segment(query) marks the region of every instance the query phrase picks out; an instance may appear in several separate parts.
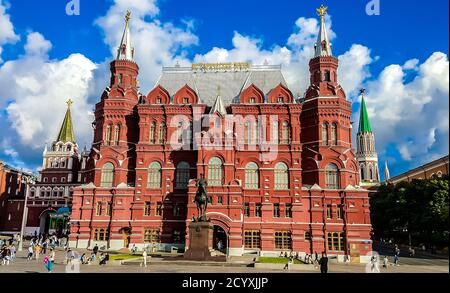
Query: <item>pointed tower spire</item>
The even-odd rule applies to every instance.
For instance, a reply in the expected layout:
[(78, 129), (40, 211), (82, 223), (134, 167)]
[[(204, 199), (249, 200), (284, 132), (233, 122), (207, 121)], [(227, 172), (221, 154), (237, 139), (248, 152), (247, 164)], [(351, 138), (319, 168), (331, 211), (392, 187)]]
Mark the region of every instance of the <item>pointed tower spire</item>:
[(363, 133), (367, 133), (372, 132), (372, 130), (368, 114), (364, 98), (365, 90), (366, 89), (362, 89), (360, 90), (361, 96), (361, 107), (360, 114), (359, 127), (358, 132)]
[(125, 60), (134, 61), (134, 48), (132, 47), (130, 30), (129, 27), (129, 22), (131, 18), (131, 11), (128, 10), (125, 17), (125, 27), (122, 39), (119, 47), (118, 50), (117, 60)]
[(322, 6), (317, 9), (317, 12), (320, 17), (320, 28), (316, 44), (315, 45), (315, 53), (314, 57), (325, 56), (332, 56), (332, 51), (331, 44), (329, 41), (325, 24), (325, 19), (324, 19), (327, 12), (328, 7), (321, 5)]
[(361, 186), (371, 186), (379, 184), (380, 178), (378, 171), (378, 158), (375, 145), (375, 136), (372, 130), (367, 110), (365, 103), (364, 97), (366, 90), (361, 88), (360, 92), (361, 96), (361, 105), (359, 126), (357, 136), (357, 147), (356, 158), (360, 166), (360, 170)]
[(75, 136), (74, 134), (70, 108), (73, 103), (74, 102), (70, 99), (66, 102), (67, 104), (67, 111), (60, 130), (56, 141), (69, 142), (75, 142)]
[(386, 183), (389, 179), (390, 181), (390, 170), (389, 170), (387, 161), (385, 161), (384, 176), (384, 180)]

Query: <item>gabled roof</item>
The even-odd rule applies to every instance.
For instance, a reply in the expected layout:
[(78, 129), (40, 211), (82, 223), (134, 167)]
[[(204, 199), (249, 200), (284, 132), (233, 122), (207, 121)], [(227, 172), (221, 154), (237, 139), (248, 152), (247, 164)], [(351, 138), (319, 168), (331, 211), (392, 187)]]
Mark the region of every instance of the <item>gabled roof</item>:
[(204, 71), (194, 70), (190, 67), (177, 67), (163, 68), (162, 74), (157, 84), (165, 88), (169, 93), (172, 98), (179, 89), (187, 85), (195, 91), (199, 98), (200, 102), (209, 106), (213, 106), (216, 101), (217, 95), (217, 88), (221, 87), (221, 98), (225, 107), (233, 103), (239, 103), (239, 98), (242, 91), (252, 84), (257, 87), (266, 95), (281, 83), (283, 86), (288, 87), (281, 70), (281, 66), (261, 65), (263, 66), (251, 66), (247, 69), (241, 70), (230, 70)]

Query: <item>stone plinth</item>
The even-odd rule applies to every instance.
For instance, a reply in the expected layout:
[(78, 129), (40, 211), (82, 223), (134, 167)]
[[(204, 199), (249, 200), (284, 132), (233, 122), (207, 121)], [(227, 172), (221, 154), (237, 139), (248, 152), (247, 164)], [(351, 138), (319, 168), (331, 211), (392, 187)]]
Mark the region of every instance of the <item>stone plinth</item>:
[(226, 256), (214, 256), (210, 253), (213, 251), (212, 245), (213, 235), (213, 224), (209, 222), (194, 222), (189, 225), (189, 246), (188, 250), (184, 253), (184, 257), (186, 260), (205, 261), (226, 261)]

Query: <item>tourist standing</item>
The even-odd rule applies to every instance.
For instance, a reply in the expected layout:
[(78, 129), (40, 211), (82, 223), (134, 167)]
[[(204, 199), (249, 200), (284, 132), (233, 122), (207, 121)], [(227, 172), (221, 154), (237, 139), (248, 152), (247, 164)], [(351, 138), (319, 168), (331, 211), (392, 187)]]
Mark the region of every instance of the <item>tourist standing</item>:
[(28, 248), (28, 254), (27, 259), (30, 260), (32, 259), (33, 255), (33, 247), (31, 244)]
[(142, 256), (143, 254), (143, 263), (144, 267), (147, 267), (147, 252), (145, 248), (144, 248), (143, 252)]
[(388, 258), (385, 254), (383, 261), (383, 267), (387, 269), (388, 267)]
[(322, 252), (322, 256), (320, 260), (319, 261), (320, 269), (321, 273), (328, 273), (328, 257), (327, 257), (325, 252)]
[(53, 265), (55, 261), (55, 256), (56, 256), (55, 252), (53, 248), (50, 248), (50, 260), (52, 263)]
[(41, 246), (38, 244), (36, 244), (34, 248), (35, 250), (35, 257), (37, 261), (39, 258), (39, 257), (41, 250)]
[(99, 249), (97, 245), (96, 243), (93, 249), (93, 252), (95, 255), (96, 256), (98, 252), (98, 248)]

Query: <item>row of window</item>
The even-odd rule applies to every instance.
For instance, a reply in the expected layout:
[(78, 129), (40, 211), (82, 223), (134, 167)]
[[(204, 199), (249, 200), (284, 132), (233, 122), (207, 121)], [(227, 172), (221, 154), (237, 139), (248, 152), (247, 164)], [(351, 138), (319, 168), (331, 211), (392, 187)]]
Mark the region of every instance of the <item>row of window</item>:
[[(167, 127), (164, 122), (160, 123), (158, 128), (156, 121), (150, 124), (149, 139), (149, 144), (164, 144), (166, 141)], [(288, 144), (290, 140), (290, 135), (289, 122), (285, 121), (281, 123), (281, 128), (280, 130), (278, 121), (276, 121), (273, 126), (273, 130), (272, 139), (277, 143)], [(256, 122), (246, 122), (244, 125), (244, 144), (258, 144), (259, 142), (260, 125)], [(184, 143), (183, 134), (186, 130), (186, 137), (189, 141), (192, 139), (193, 127), (192, 122), (190, 122), (188, 127), (185, 130), (185, 126), (183, 122), (179, 122), (177, 129), (177, 139), (178, 143)], [(281, 135), (279, 134), (281, 129)]]
[(328, 123), (324, 123), (323, 125), (322, 123), (322, 145), (325, 146), (329, 146), (330, 144), (335, 147), (338, 143), (338, 137), (337, 130), (338, 128), (337, 123), (332, 123), (331, 126), (331, 132), (330, 130), (330, 126)]
[[(207, 173), (208, 186), (222, 186), (224, 182), (223, 173), (223, 163), (221, 159), (217, 157), (213, 157), (209, 162), (208, 167), (208, 175)], [(274, 186), (275, 190), (289, 190), (289, 173), (288, 166), (284, 163), (279, 163), (275, 165), (274, 178)], [(148, 171), (147, 188), (158, 189), (162, 187), (162, 165), (156, 161), (150, 164)], [(248, 189), (259, 189), (259, 169), (256, 163), (250, 162), (252, 163), (247, 164), (245, 171), (245, 180), (244, 187)], [(177, 165), (176, 172), (176, 188), (187, 188), (190, 178), (190, 165), (186, 162), (181, 162)], [(101, 184), (102, 187), (113, 187), (114, 181), (114, 175), (115, 169), (112, 163), (108, 162), (102, 167)]]
[[(52, 177), (51, 180), (52, 183), (56, 183), (58, 182), (58, 178), (56, 177)], [(65, 177), (61, 177), (60, 179), (61, 183), (65, 183), (67, 181)], [(49, 179), (48, 177), (44, 177), (43, 180), (44, 183), (48, 183)], [(69, 177), (71, 177), (71, 174), (69, 174)]]
[[(111, 125), (107, 125), (106, 130), (105, 141), (106, 145), (119, 145), (120, 141), (121, 125), (114, 125), (116, 126)], [(114, 129), (114, 137), (113, 134), (113, 127)]]

